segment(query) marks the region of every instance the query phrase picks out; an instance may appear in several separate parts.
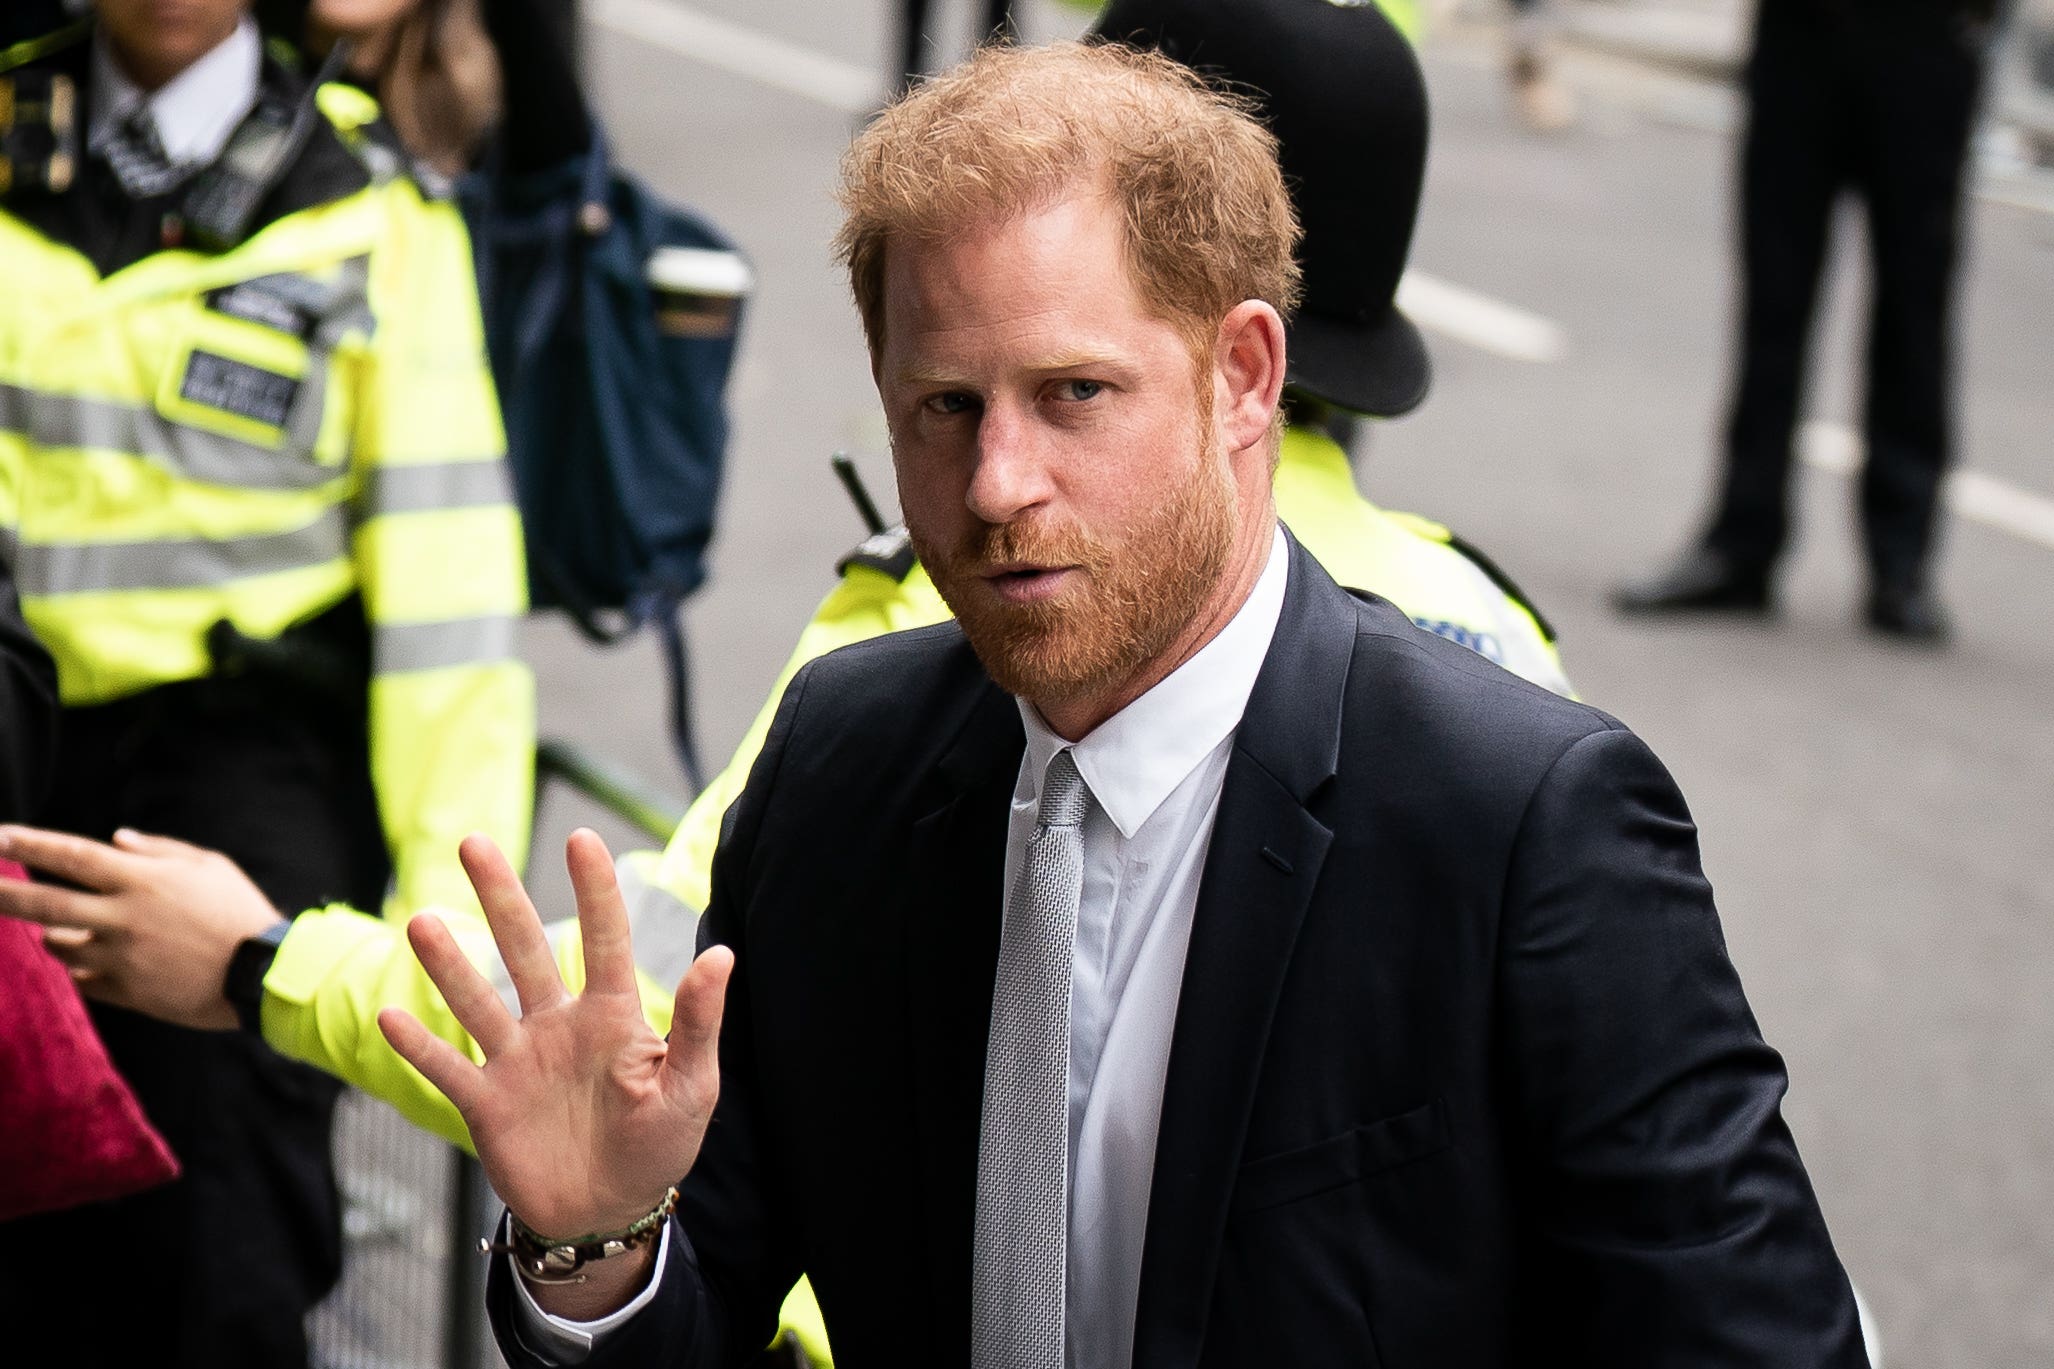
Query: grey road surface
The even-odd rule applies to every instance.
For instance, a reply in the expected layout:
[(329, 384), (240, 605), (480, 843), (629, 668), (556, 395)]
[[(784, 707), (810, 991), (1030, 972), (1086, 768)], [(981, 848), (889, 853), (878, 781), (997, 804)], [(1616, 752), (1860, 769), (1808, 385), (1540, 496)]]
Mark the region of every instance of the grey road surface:
[[(1442, 517), (1509, 567), (1555, 620), (1581, 692), (1643, 732), (1676, 773), (1700, 823), (1734, 958), (1794, 1081), (1787, 1109), (1841, 1249), (1877, 1314), (1890, 1364), (1912, 1369), (2054, 1365), (2054, 545), (1960, 519), (1949, 529), (1942, 583), (1960, 618), (1957, 644), (1945, 655), (1895, 649), (1862, 633), (1850, 483), (1823, 468), (1802, 475), (1803, 541), (1787, 570), (1784, 614), (1771, 626), (1624, 624), (1602, 606), (1610, 581), (1668, 552), (1691, 527), (1706, 486), (1728, 360), (1730, 99), (1595, 59), (1571, 65), (1588, 117), (1575, 133), (1539, 140), (1511, 126), (1488, 44), (1457, 32), (1429, 45), (1436, 139), (1414, 265), (1555, 326), (1561, 357), (1540, 363), (1437, 337), (1437, 387), (1420, 414), (1374, 433), (1364, 483), (1380, 502)], [(826, 467), (831, 450), (851, 449), (888, 507), (891, 476), (857, 327), (828, 253), (835, 160), (857, 122), (849, 70), (883, 74), (887, 6), (846, 0), (695, 0), (689, 9), (830, 59), (812, 68), (776, 48), (688, 57), (646, 37), (652, 0), (587, 0), (587, 69), (620, 151), (656, 185), (715, 214), (751, 252), (761, 278), (733, 394), (737, 434), (711, 583), (689, 610), (705, 751), (726, 756), (860, 527)], [(1975, 207), (1963, 316), (1963, 457), (2016, 513), (2054, 496), (2054, 218), (1986, 202)], [(526, 639), (540, 675), (544, 728), (665, 776), (657, 660), (646, 644), (600, 654), (544, 621)], [(1816, 417), (1841, 423), (1859, 414), (1858, 337), (1865, 286), (1852, 250), (1833, 286), (1818, 367)], [(544, 810), (536, 883), (545, 901), (568, 907), (555, 850), (586, 809), (555, 799)], [(1030, 38), (1075, 31), (1074, 12), (1046, 3), (1024, 7)]]

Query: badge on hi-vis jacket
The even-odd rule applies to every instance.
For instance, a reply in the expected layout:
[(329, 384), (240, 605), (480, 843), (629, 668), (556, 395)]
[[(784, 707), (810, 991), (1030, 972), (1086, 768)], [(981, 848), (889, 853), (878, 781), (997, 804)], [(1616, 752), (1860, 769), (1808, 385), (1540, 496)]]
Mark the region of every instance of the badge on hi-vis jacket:
[(207, 351), (192, 351), (179, 391), (183, 400), (275, 428), (284, 427), (300, 385), (299, 379)]

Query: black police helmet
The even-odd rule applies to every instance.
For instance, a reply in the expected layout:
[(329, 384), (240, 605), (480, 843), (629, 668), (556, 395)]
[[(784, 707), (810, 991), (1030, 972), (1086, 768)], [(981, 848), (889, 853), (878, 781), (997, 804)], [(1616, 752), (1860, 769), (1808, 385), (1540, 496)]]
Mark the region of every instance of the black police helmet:
[(1304, 300), (1287, 333), (1288, 381), (1311, 396), (1356, 412), (1386, 417), (1404, 414), (1422, 402), (1432, 372), (1424, 340), (1394, 304), (1418, 211), (1426, 158), (1428, 118), (1424, 80), (1411, 47), (1373, 2), (1359, 0), (1112, 0), (1093, 31), (1098, 38), (1157, 49), (1208, 77), (1257, 96), (1281, 147), (1281, 163), (1303, 226)]

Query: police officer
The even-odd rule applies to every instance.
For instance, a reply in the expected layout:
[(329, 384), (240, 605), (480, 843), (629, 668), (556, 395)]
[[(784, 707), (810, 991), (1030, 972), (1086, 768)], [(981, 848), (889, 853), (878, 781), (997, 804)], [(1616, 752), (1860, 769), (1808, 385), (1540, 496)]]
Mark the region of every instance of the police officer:
[(1569, 693), (1551, 627), (1496, 564), (1437, 522), (1379, 509), (1353, 490), (1342, 449), (1358, 415), (1385, 419), (1411, 412), (1426, 396), (1432, 368), (1422, 338), (1395, 304), (1422, 192), (1428, 135), (1428, 104), (1418, 63), (1391, 16), (1372, 5), (1341, 6), (1318, 0), (1113, 0), (1095, 29), (1104, 38), (1155, 47), (1238, 90), (1255, 91), (1280, 143), (1281, 161), (1303, 229), (1304, 300), (1287, 330), (1287, 419), (1276, 483), (1280, 514), (1341, 584), (1372, 590), (1403, 607), (1417, 622), (1559, 692)]
[[(512, 652), (525, 594), (520, 545), (464, 234), (453, 208), (423, 196), (362, 92), (315, 83), (263, 49), (242, 0), (97, 0), (86, 19), (5, 54), (16, 119), (0, 238), (0, 560), (17, 583), (27, 622), (55, 659), (65, 712), (49, 824), (151, 852), (189, 853), (170, 836), (230, 853), (278, 909), (472, 903), (453, 851), (463, 833), (483, 829), (522, 850), (531, 792), (533, 683)], [(61, 1332), (68, 1364), (286, 1367), (306, 1360), (302, 1318), (339, 1272), (339, 1215), (328, 1153), (333, 1081), (278, 1059), (250, 1035), (176, 1029), (103, 1005), (95, 1014), (112, 1056), (185, 1166), (177, 1185), (99, 1211), (62, 1214), (0, 1232), (0, 1310), (20, 1340)], [(111, 933), (59, 925), (50, 941), (90, 992), (120, 950)], [(110, 1269), (103, 1256), (115, 1230), (141, 1263)]]
[(1859, 505), (1869, 571), (1868, 626), (1891, 637), (1929, 643), (1944, 640), (1949, 626), (1930, 577), (1939, 488), (1953, 451), (1951, 330), (1966, 160), (1974, 124), (1992, 8), (1990, 0), (1761, 0), (1747, 80), (1751, 112), (1741, 160), (1743, 282), (1738, 371), (1725, 434), (1725, 463), (1713, 514), (1701, 535), (1665, 568), (1618, 589), (1615, 605), (1629, 613), (1723, 611), (1762, 615), (1773, 608), (1775, 571), (1789, 534), (1789, 484), (1813, 318), (1834, 206), (1843, 189), (1859, 194), (1867, 210), (1873, 284)]

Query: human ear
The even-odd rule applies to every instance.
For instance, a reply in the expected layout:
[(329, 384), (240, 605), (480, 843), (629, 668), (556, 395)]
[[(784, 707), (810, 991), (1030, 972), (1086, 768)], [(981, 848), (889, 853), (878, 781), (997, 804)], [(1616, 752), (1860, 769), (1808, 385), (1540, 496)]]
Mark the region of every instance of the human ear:
[(1214, 351), (1215, 425), (1227, 450), (1235, 453), (1267, 440), (1274, 422), (1285, 377), (1285, 344), (1283, 320), (1272, 306), (1260, 300), (1247, 300), (1233, 308), (1220, 323)]

